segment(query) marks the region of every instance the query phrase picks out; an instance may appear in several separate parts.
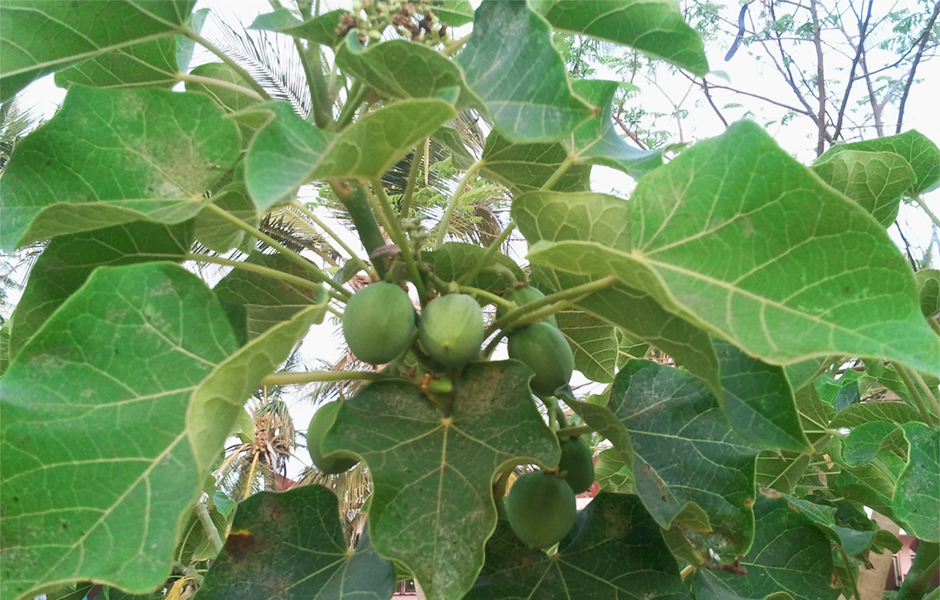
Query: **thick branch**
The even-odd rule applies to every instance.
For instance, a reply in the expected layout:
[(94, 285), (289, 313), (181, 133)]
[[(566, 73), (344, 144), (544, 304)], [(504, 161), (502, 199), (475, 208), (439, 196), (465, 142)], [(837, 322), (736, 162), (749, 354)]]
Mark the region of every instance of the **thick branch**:
[(811, 12), (814, 30), (814, 44), (816, 49), (817, 67), (817, 78), (818, 100), (819, 105), (817, 119), (818, 136), (817, 137), (817, 157), (822, 155), (825, 151), (826, 131), (826, 103), (824, 62), (819, 21), (817, 11), (817, 4), (816, 0), (811, 0)]

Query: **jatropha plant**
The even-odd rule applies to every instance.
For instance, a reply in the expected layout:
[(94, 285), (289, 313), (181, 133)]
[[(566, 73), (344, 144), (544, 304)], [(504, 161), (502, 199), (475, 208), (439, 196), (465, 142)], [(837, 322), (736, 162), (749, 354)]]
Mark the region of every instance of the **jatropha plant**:
[[(466, 0), (362, 1), (351, 11), (320, 12), (309, 0), (259, 16), (251, 28), (292, 38), (309, 96), (306, 106), (288, 101), (269, 80), (199, 34), (205, 14), (188, 1), (5, 1), (0, 9), (0, 96), (5, 101), (46, 73), (69, 92), (55, 116), (19, 142), (0, 178), (3, 251), (43, 245), (2, 338), (1, 598), (81, 598), (91, 590), (116, 598), (390, 598), (398, 580), (414, 579), (429, 600), (693, 598), (699, 600), (860, 598), (856, 582), (873, 554), (898, 551), (901, 542), (869, 517), (873, 509), (921, 540), (903, 598), (923, 596), (940, 540), (938, 271), (914, 270), (886, 233), (903, 199), (918, 197), (940, 181), (940, 150), (917, 131), (831, 147), (811, 165), (799, 164), (758, 125), (744, 120), (673, 155), (635, 148), (613, 130), (612, 104), (619, 82), (571, 78), (552, 36), (577, 35), (631, 47), (700, 78), (709, 71), (701, 40), (672, 0), (485, 0), (475, 11)], [(318, 484), (243, 495), (235, 507), (216, 478), (231, 434), (267, 449), (245, 424), (245, 403), (258, 389), (313, 382), (351, 382), (317, 411), (305, 438), (312, 462), (325, 477), (354, 469), (371, 481), (362, 527), (348, 540), (334, 491)], [(307, 335), (347, 345), (356, 360), (349, 369), (277, 371)], [(593, 165), (617, 168), (637, 181), (628, 198), (591, 191)], [(211, 287), (196, 273), (207, 264), (224, 268)], [(596, 482), (601, 491), (579, 512), (575, 498)], [(190, 67), (196, 43), (219, 60)], [(513, 233), (523, 252), (524, 264), (504, 253)], [(298, 201), (301, 190), (319, 190), (316, 202)], [(597, 385), (571, 388), (572, 373)], [(335, 233), (343, 222), (362, 244)], [(329, 335), (341, 320), (344, 340)]]

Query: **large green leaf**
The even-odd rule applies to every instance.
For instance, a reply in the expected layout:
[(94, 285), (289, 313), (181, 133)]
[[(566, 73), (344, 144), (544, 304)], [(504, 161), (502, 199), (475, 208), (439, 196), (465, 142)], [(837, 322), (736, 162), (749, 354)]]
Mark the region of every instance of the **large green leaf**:
[(5, 0), (0, 16), (0, 71), (0, 102), (10, 98), (34, 79), (80, 61), (134, 45), (142, 41), (163, 37), (173, 40), (178, 28), (186, 23), (195, 1), (190, 0), (155, 1), (109, 0), (87, 0), (80, 2), (47, 2), (36, 0)]
[(457, 60), (464, 71), (469, 86), (483, 102), (493, 119), (495, 126), (508, 140), (518, 143), (550, 142), (559, 140), (593, 115), (593, 109), (574, 93), (568, 80), (564, 61), (551, 42), (551, 26), (529, 9), (527, 2), (503, 2), (496, 0), (485, 0), (475, 12), (473, 33)]
[(771, 364), (790, 364), (815, 356), (838, 355), (886, 357), (932, 373), (937, 371), (940, 340), (922, 318), (911, 271), (884, 229), (856, 204), (833, 190), (782, 151), (764, 131), (751, 122), (738, 122), (720, 137), (701, 142), (663, 167), (648, 174), (639, 183), (629, 202), (607, 195), (533, 192), (515, 200), (513, 216), (532, 215), (565, 231), (568, 242), (540, 243), (529, 249), (531, 262), (575, 273), (617, 277), (625, 284), (645, 291), (666, 308), (734, 343), (746, 352)]
[(775, 594), (777, 599), (790, 598), (797, 600), (808, 598), (816, 600), (834, 600), (841, 594), (841, 586), (832, 586), (835, 580), (830, 543), (825, 534), (815, 526), (814, 522), (781, 497), (771, 498), (760, 496), (754, 506), (757, 533), (751, 551), (741, 560), (740, 565), (746, 572), (735, 573), (700, 569), (696, 572), (692, 588), (697, 600), (729, 600), (762, 599)]
[(316, 598), (320, 600), (343, 600), (353, 598), (365, 600), (388, 600), (395, 590), (395, 574), (391, 563), (376, 554), (366, 533), (359, 541), (354, 552), (348, 549), (339, 520), (338, 501), (333, 492), (319, 485), (294, 487), (285, 493), (260, 492), (240, 503), (223, 550), (212, 564), (197, 595), (196, 599), (266, 600), (276, 598), (283, 600)]
[(245, 261), (247, 265), (255, 265), (286, 273), (311, 281), (310, 286), (305, 288), (297, 284), (278, 279), (265, 274), (235, 268), (215, 285), (214, 290), (220, 301), (244, 306), (247, 332), (250, 339), (256, 337), (277, 324), (289, 319), (302, 310), (315, 306), (318, 313), (315, 322), (321, 322), (325, 314), (328, 298), (325, 290), (314, 281), (310, 280), (310, 272), (292, 262), (281, 254), (268, 255), (258, 252), (249, 256)]
[(526, 385), (532, 371), (515, 361), (468, 364), (456, 384), (449, 416), (444, 416), (414, 385), (398, 379), (368, 384), (341, 407), (334, 424), (323, 441), (323, 452), (350, 451), (359, 455), (368, 465), (375, 485), (368, 516), (374, 545), (380, 554), (406, 564), (412, 570), (429, 600), (460, 599), (470, 588), (483, 564), (484, 545), (497, 521), (491, 486), (494, 474), (514, 464), (537, 462), (549, 468), (557, 465), (559, 451), (555, 434), (544, 425)]
[(892, 504), (896, 516), (906, 523), (905, 530), (925, 541), (932, 542), (940, 542), (940, 474), (940, 431), (921, 423), (910, 422), (901, 426), (910, 445), (908, 462), (898, 479)]
[(889, 226), (896, 220), (902, 196), (915, 186), (916, 176), (908, 161), (901, 156), (892, 152), (870, 152), (850, 150), (827, 155), (814, 163), (812, 167), (813, 171), (832, 187), (841, 192), (859, 204), (884, 226)]
[(50, 237), (116, 225), (142, 219), (172, 224), (192, 218), (205, 205), (204, 192), (232, 166), (239, 155), (240, 140), (236, 125), (225, 118), (211, 100), (203, 95), (155, 90), (106, 90), (72, 85), (60, 110), (50, 121), (22, 140), (0, 179), (0, 206), (5, 224), (0, 232), (0, 247), (5, 250)]
[(402, 99), (439, 97), (443, 94), (450, 94), (455, 90), (459, 91), (457, 107), (472, 106), (482, 108), (482, 103), (469, 88), (460, 69), (456, 63), (430, 47), (405, 40), (391, 40), (366, 47), (359, 42), (358, 32), (354, 31), (347, 35), (345, 42), (337, 51), (336, 64), (344, 73), (352, 76), (388, 97)]
[(109, 228), (59, 237), (52, 240), (32, 267), (27, 286), (18, 304), (11, 334), (10, 349), (14, 355), (54, 312), (64, 302), (81, 287), (96, 268), (103, 266), (115, 266), (162, 260), (182, 260), (192, 244), (193, 234), (193, 222), (170, 226), (141, 222), (136, 222)]
[(334, 10), (303, 22), (296, 18), (291, 11), (284, 9), (278, 9), (271, 13), (259, 15), (248, 28), (253, 29), (273, 31), (312, 41), (322, 45), (333, 47), (343, 40), (335, 34), (342, 16), (349, 13), (345, 10)]
[(2, 393), (3, 420), (0, 437), (4, 460), (0, 468), (0, 532), (4, 538), (2, 597), (31, 598), (34, 590), (51, 583), (91, 579), (138, 593), (149, 591), (166, 579), (179, 532), (244, 403), (264, 376), (274, 371), (308, 329), (311, 315), (305, 312), (238, 351), (230, 325), (211, 291), (194, 275), (169, 262), (97, 269), (30, 340), (4, 375)]
[(909, 192), (918, 194), (933, 188), (940, 180), (940, 149), (930, 140), (914, 129), (898, 135), (833, 146), (817, 160), (817, 164), (825, 162), (834, 155), (847, 151), (880, 152), (890, 152), (901, 156), (909, 163), (914, 172), (916, 179), (914, 186)]
[[(601, 415), (601, 408), (572, 402), (572, 407), (583, 419), (611, 441), (632, 468), (638, 493), (653, 516), (662, 527), (669, 527), (675, 520), (704, 561), (716, 556), (727, 563), (747, 552), (753, 537), (753, 516), (750, 508), (754, 498), (755, 460), (759, 450), (740, 439), (731, 429), (715, 398), (700, 381), (685, 371), (648, 361), (631, 361), (616, 375), (608, 409), (619, 423)], [(630, 448), (623, 448), (623, 440), (628, 436), (633, 458), (629, 460)], [(683, 512), (689, 503), (697, 504), (699, 510)]]
[(696, 31), (685, 22), (678, 3), (673, 0), (596, 0), (589, 2), (574, 0), (529, 0), (533, 8), (547, 19), (555, 29), (590, 36), (625, 45), (662, 58), (703, 77), (709, 70), (702, 39)]
[(469, 0), (442, 0), (434, 5), (434, 13), (443, 21), (452, 26), (457, 26), (473, 22), (474, 10)]
[(581, 600), (603, 600), (631, 598), (683, 600), (691, 598), (680, 577), (677, 563), (663, 540), (659, 527), (636, 496), (600, 492), (579, 514), (572, 531), (561, 541), (557, 551), (550, 555), (528, 547), (518, 540), (506, 522), (500, 522), (495, 533), (486, 545), (487, 561), (481, 574), (466, 600), (508, 600), (512, 599), (551, 600), (566, 598)]
[(870, 521), (870, 527), (866, 529), (857, 529), (846, 526), (839, 517), (837, 507), (820, 504), (807, 500), (784, 496), (795, 509), (814, 523), (829, 537), (832, 542), (841, 546), (848, 555), (858, 555), (870, 549), (878, 540), (879, 529)]
[(289, 200), (300, 186), (312, 180), (338, 178), (356, 178), (369, 179), (379, 177), (412, 149), (415, 144), (429, 135), (455, 116), (454, 108), (443, 100), (425, 99), (399, 102), (369, 113), (338, 135), (317, 128), (296, 114), (287, 102), (269, 102), (255, 106), (242, 114), (243, 118), (255, 118), (261, 114), (266, 121), (251, 143), (246, 160), (246, 181), (248, 189), (259, 210), (266, 211), (276, 203)]
[(813, 448), (802, 429), (793, 394), (783, 368), (769, 365), (749, 356), (731, 344), (716, 338), (713, 342), (721, 362), (722, 406), (733, 428), (743, 439), (763, 449), (777, 449), (813, 453)]
[(908, 446), (901, 427), (888, 421), (876, 420), (855, 426), (842, 442), (841, 451), (841, 462), (849, 466), (858, 466), (870, 463), (882, 452), (893, 452), (903, 459), (907, 460)]

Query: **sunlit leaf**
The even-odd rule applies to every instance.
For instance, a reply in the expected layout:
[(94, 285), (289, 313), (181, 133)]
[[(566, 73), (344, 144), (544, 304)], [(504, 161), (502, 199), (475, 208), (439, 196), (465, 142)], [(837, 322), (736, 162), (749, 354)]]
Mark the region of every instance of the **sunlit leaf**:
[[(940, 338), (925, 324), (916, 300), (915, 284), (910, 269), (887, 233), (856, 204), (834, 192), (786, 154), (759, 126), (742, 120), (720, 137), (702, 142), (642, 179), (629, 202), (598, 194), (529, 193), (513, 204), (514, 217), (523, 211), (566, 231), (567, 242), (539, 242), (528, 254), (532, 262), (576, 273), (617, 277), (625, 284), (645, 291), (666, 308), (734, 343), (748, 353), (772, 364), (786, 364), (824, 355), (886, 357), (928, 372), (936, 372)], [(856, 256), (868, 257), (861, 269)]]
[(921, 269), (915, 273), (915, 278), (917, 282), (918, 286), (921, 310), (925, 317), (933, 317), (940, 313), (940, 270), (934, 269)]
[[(562, 143), (536, 143), (512, 144), (495, 129), (488, 137), (481, 157), (484, 173), (507, 186), (516, 195), (541, 188), (554, 174), (568, 158), (568, 153)], [(569, 167), (551, 188), (558, 191), (590, 191), (591, 164), (579, 164)]]
[(589, 2), (574, 0), (530, 0), (530, 4), (558, 30), (587, 35), (629, 46), (647, 53), (655, 55), (703, 77), (709, 70), (702, 40), (698, 33), (686, 23), (678, 3), (670, 0), (596, 0)]
[(484, 545), (497, 521), (491, 488), (494, 473), (513, 464), (537, 462), (549, 468), (557, 465), (559, 451), (555, 434), (546, 427), (531, 398), (527, 383), (531, 372), (519, 362), (469, 363), (456, 383), (449, 415), (445, 417), (412, 383), (396, 380), (371, 383), (342, 405), (334, 425), (323, 441), (324, 453), (343, 450), (357, 453), (368, 464), (375, 486), (368, 513), (374, 546), (382, 555), (404, 563), (413, 571), (428, 599), (459, 599), (471, 588), (482, 565)]
[(133, 45), (143, 40), (165, 37), (172, 40), (177, 28), (186, 23), (195, 2), (191, 0), (155, 1), (109, 0), (87, 0), (80, 2), (47, 2), (35, 0), (11, 0), (5, 2), (0, 17), (0, 85), (0, 101), (7, 100), (33, 80), (74, 63)]
[(391, 563), (376, 554), (366, 533), (359, 541), (354, 551), (347, 546), (340, 523), (337, 499), (333, 492), (319, 485), (294, 487), (283, 493), (263, 492), (253, 495), (238, 505), (231, 531), (219, 556), (209, 570), (197, 595), (198, 599), (266, 600), (276, 598), (284, 600), (315, 598), (325, 600), (388, 600), (394, 591), (395, 573)]
[[(186, 85), (187, 91), (201, 92), (210, 96), (223, 108), (230, 112), (235, 112), (246, 108), (258, 102), (257, 100), (245, 94), (215, 85), (210, 85), (188, 81)], [(212, 79), (250, 89), (248, 82), (227, 65), (219, 63), (206, 63), (193, 69), (191, 75)]]
[(573, 310), (565, 310), (555, 314), (559, 330), (563, 333), (573, 352), (575, 361), (575, 368), (590, 380), (602, 383), (611, 383), (614, 378), (620, 346), (615, 328), (608, 323), (581, 311)]
[(312, 41), (325, 46), (334, 47), (343, 39), (335, 34), (340, 22), (341, 17), (349, 12), (345, 10), (334, 10), (303, 22), (296, 18), (291, 11), (284, 9), (278, 9), (271, 13), (259, 15), (248, 28), (252, 29), (273, 31)]
[(105, 88), (138, 87), (150, 87), (171, 88), (178, 82), (177, 53), (177, 41), (172, 36), (144, 42), (113, 50), (91, 59), (79, 63), (56, 73), (55, 78), (56, 85), (67, 88), (70, 84), (79, 84)]
[(239, 155), (240, 140), (237, 129), (205, 95), (153, 90), (105, 90), (73, 85), (56, 116), (19, 143), (0, 180), (0, 206), (5, 224), (0, 232), (0, 245), (6, 251), (36, 240), (105, 227), (142, 219), (156, 222), (175, 223), (193, 218), (207, 201), (203, 193), (231, 167)]
[(657, 523), (652, 519), (636, 496), (600, 492), (579, 514), (572, 530), (552, 555), (529, 548), (518, 540), (506, 522), (500, 522), (493, 536), (487, 544), (487, 561), (479, 578), (466, 598), (470, 600), (505, 600), (523, 598), (534, 600), (552, 600), (559, 598), (598, 600), (629, 598), (684, 600), (691, 598), (679, 575), (678, 565), (663, 540)]
[(840, 412), (832, 418), (830, 425), (834, 429), (855, 427), (871, 421), (882, 420), (899, 424), (920, 420), (920, 414), (913, 406), (900, 402), (868, 402), (851, 406)]
[(472, 90), (482, 99), (498, 130), (510, 141), (518, 143), (549, 142), (558, 140), (593, 115), (592, 108), (572, 92), (563, 60), (551, 41), (551, 27), (540, 17), (531, 11), (526, 2), (502, 2), (495, 0), (485, 0), (475, 12), (473, 34), (457, 59)]

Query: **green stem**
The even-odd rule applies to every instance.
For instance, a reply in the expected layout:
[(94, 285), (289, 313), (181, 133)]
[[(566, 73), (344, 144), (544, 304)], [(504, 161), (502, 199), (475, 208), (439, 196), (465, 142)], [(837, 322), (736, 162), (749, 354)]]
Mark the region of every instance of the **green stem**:
[(296, 372), (271, 374), (262, 380), (261, 385), (276, 386), (313, 383), (319, 382), (363, 380), (373, 381), (386, 377), (380, 373), (371, 371), (314, 371), (312, 372)]
[[(486, 299), (490, 302), (511, 310), (517, 306), (514, 302), (505, 299), (497, 295), (475, 287), (458, 285), (456, 290), (460, 293)], [(441, 282), (446, 286), (447, 284), (441, 280)]]
[(195, 511), (204, 529), (209, 540), (217, 554), (221, 552), (223, 547), (223, 543), (220, 537), (218, 530), (212, 520), (205, 505), (201, 502), (196, 503)]
[(895, 361), (891, 361), (892, 366), (895, 368), (909, 392), (911, 397), (919, 411), (922, 419), (925, 423), (931, 426), (935, 425), (934, 421), (928, 410), (920, 391), (914, 383), (909, 373), (907, 367)]
[(540, 190), (544, 191), (551, 190), (552, 186), (559, 180), (576, 161), (575, 157), (568, 156), (556, 170), (550, 178), (541, 186)]
[(469, 167), (459, 182), (455, 192), (450, 201), (443, 217), (438, 226), (438, 232), (435, 244), (435, 249), (441, 246), (446, 235), (447, 229), (457, 206), (459, 199), (463, 195), (470, 180), (474, 175), (484, 164), (482, 160), (478, 160)]
[(565, 300), (573, 301), (581, 297), (613, 285), (618, 281), (616, 277), (612, 275), (565, 290), (548, 295), (538, 300), (526, 304), (507, 313), (490, 327), (490, 330), (503, 329), (507, 325), (519, 320), (523, 317), (544, 307)]
[(929, 593), (923, 597), (923, 600), (940, 600), (940, 587), (935, 588)]
[(345, 299), (349, 299), (349, 293), (339, 284), (334, 281), (318, 267), (310, 261), (262, 232), (214, 204), (208, 204), (206, 208), (246, 232), (281, 252), (284, 257), (314, 275), (317, 280), (332, 287)]
[(441, 53), (446, 56), (451, 56), (455, 52), (461, 48), (470, 38), (471, 34), (468, 34), (463, 37), (453, 42), (444, 48)]
[(930, 209), (927, 205), (925, 201), (921, 198), (919, 194), (913, 194), (913, 198), (927, 214), (934, 224), (940, 227), (940, 219)]
[(402, 219), (407, 219), (410, 211), (410, 205), (416, 185), (417, 177), (419, 170), (420, 160), (418, 156), (418, 147), (427, 143), (427, 139), (420, 144), (415, 146), (412, 156), (412, 162), (409, 171), (407, 183), (402, 198), (401, 207), (399, 213)]
[(354, 261), (375, 280), (377, 277), (373, 269), (364, 261), (329, 227), (311, 210), (300, 202), (295, 199), (291, 204), (302, 212), (306, 217), (319, 227), (343, 249), (350, 256), (350, 260)]
[(933, 576), (940, 565), (940, 544), (933, 542), (927, 542), (921, 539), (912, 564), (896, 596), (896, 600), (920, 600), (929, 589)]
[(506, 329), (516, 330), (526, 327), (557, 313), (567, 308), (571, 305), (570, 301), (563, 300), (528, 314), (522, 318), (518, 319), (510, 324)]
[(187, 26), (182, 26), (178, 33), (191, 39), (195, 42), (201, 45), (221, 59), (225, 64), (239, 75), (243, 79), (265, 100), (271, 100), (271, 96), (265, 91), (261, 85), (256, 82), (248, 72), (236, 63), (221, 50), (197, 32)]
[(214, 256), (199, 254), (189, 253), (183, 258), (186, 260), (220, 265), (251, 272), (283, 281), (304, 289), (315, 290), (320, 290), (320, 284), (274, 269), (243, 261), (237, 261)]
[(214, 78), (180, 73), (175, 76), (177, 80), (201, 85), (221, 88), (244, 95), (260, 102), (264, 100), (264, 98), (251, 89), (240, 86), (234, 83)]
[(506, 228), (500, 234), (486, 249), (483, 255), (473, 268), (458, 279), (458, 284), (462, 285), (471, 283), (479, 273), (483, 267), (488, 265), (510, 234), (515, 229), (516, 225), (514, 221), (510, 221)]
[(383, 279), (387, 273), (383, 257), (371, 258), (376, 250), (386, 245), (386, 241), (379, 227), (363, 186), (357, 183), (334, 180), (329, 182), (332, 189), (347, 210), (354, 225), (361, 241), (367, 252), (379, 278)]
[(923, 378), (921, 374), (915, 369), (910, 369), (910, 373), (916, 384), (920, 386), (924, 394), (925, 399), (929, 402), (930, 406), (933, 410), (934, 415), (940, 415), (940, 402), (935, 395), (933, 391)]
[(842, 557), (846, 571), (849, 577), (850, 588), (856, 600), (861, 600), (858, 588), (857, 579), (857, 568), (852, 565), (843, 547), (839, 543), (838, 547)]
[(401, 227), (391, 206), (389, 199), (379, 178), (375, 178), (371, 182), (378, 205), (379, 213), (384, 214), (386, 230), (399, 248), (409, 273), (415, 286), (420, 300), (423, 305), (427, 298), (426, 291), (407, 237)]
[(350, 123), (369, 90), (360, 80), (355, 80), (347, 96), (347, 100), (343, 107), (340, 115), (336, 122), (335, 130), (340, 131)]
[(593, 427), (586, 425), (580, 425), (560, 429), (555, 432), (558, 437), (572, 437), (594, 433), (596, 431)]

